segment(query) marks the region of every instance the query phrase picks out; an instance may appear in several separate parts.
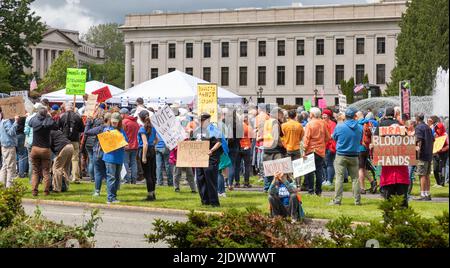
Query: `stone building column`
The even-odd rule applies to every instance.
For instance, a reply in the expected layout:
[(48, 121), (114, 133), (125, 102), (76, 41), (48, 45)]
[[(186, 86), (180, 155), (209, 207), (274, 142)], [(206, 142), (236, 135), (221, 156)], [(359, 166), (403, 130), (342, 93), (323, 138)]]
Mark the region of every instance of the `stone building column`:
[(42, 47), (40, 50), (40, 70), (39, 75), (41, 79), (43, 79), (45, 74), (45, 59), (44, 50)]
[(52, 50), (50, 49), (48, 50), (47, 51), (47, 63), (48, 61), (47, 67), (47, 71), (49, 70), (52, 64)]
[(131, 48), (131, 44), (132, 43), (129, 42), (125, 43), (125, 83), (124, 88), (125, 90), (131, 87), (132, 67)]
[(36, 72), (37, 68), (37, 55), (36, 50), (37, 48), (35, 47), (33, 48), (32, 49), (32, 71), (33, 73)]

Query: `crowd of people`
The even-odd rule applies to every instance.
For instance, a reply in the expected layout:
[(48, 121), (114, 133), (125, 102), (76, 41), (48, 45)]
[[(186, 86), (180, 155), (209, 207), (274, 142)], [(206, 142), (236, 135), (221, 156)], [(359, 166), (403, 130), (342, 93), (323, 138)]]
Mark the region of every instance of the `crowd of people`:
[[(80, 183), (84, 175), (94, 182), (93, 197), (101, 196), (102, 181), (106, 181), (107, 203), (117, 203), (120, 184), (136, 184), (145, 180), (147, 191), (146, 201), (156, 201), (156, 189), (164, 184), (164, 174), (167, 179), (167, 185), (180, 192), (180, 182), (183, 172), (192, 193), (199, 193), (203, 205), (220, 206), (219, 198), (226, 198), (226, 192), (242, 187), (250, 189), (250, 174), (255, 173), (264, 184), (264, 191), (268, 194), (272, 214), (299, 217), (299, 192), (303, 190), (312, 195), (322, 195), (322, 185), (335, 186), (335, 195), (329, 205), (342, 205), (343, 184), (351, 179), (355, 205), (361, 205), (361, 194), (376, 193), (379, 188), (385, 198), (395, 195), (403, 195), (405, 207), (411, 193), (413, 181), (417, 174), (420, 179), (420, 200), (431, 200), (430, 187), (430, 175), (433, 167), (437, 188), (448, 182), (448, 137), (443, 148), (433, 155), (433, 143), (435, 138), (448, 134), (448, 118), (444, 119), (434, 116), (427, 118), (422, 114), (418, 114), (412, 120), (402, 120), (399, 107), (389, 107), (377, 113), (349, 108), (344, 112), (313, 107), (308, 112), (301, 107), (295, 110), (286, 110), (262, 103), (255, 107), (219, 108), (218, 122), (212, 123), (211, 115), (206, 113), (197, 114), (194, 110), (175, 104), (170, 106), (185, 130), (189, 140), (208, 140), (210, 145), (209, 166), (204, 168), (176, 168), (177, 148), (170, 151), (152, 124), (150, 119), (155, 110), (145, 106), (142, 98), (138, 98), (134, 107), (109, 106), (105, 103), (97, 104), (95, 114), (86, 116), (84, 107), (77, 109), (73, 102), (50, 106), (46, 99), (35, 104), (33, 112), (25, 117), (17, 116), (13, 119), (1, 119), (0, 138), (2, 159), (0, 175), (0, 183), (9, 188), (16, 177), (29, 177), (33, 196), (39, 195), (38, 185), (42, 182), (44, 195), (68, 191), (70, 183)], [(371, 160), (373, 150), (372, 137), (378, 134), (378, 127), (399, 125), (406, 126), (409, 135), (415, 136), (417, 141), (417, 166), (376, 166)], [(264, 175), (263, 162), (288, 157), (294, 160), (314, 153), (315, 171), (301, 178), (292, 178), (291, 174)], [(107, 153), (103, 152), (97, 135), (109, 130), (118, 130), (129, 145)], [(370, 182), (370, 187), (365, 189), (366, 179)], [(121, 175), (124, 166), (126, 175)]]

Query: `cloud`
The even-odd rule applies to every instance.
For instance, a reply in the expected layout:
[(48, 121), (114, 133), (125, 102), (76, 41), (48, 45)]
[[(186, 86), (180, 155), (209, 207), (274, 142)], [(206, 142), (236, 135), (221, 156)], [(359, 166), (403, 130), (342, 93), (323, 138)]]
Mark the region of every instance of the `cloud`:
[(91, 13), (89, 9), (85, 7), (80, 4), (80, 0), (66, 0), (63, 4), (58, 6), (53, 3), (49, 3), (43, 4), (42, 2), (39, 4), (36, 3), (31, 6), (31, 9), (36, 12), (37, 15), (41, 17), (44, 22), (51, 27), (60, 28), (79, 31), (81, 35), (82, 34), (87, 32), (90, 26), (96, 25), (104, 22), (96, 17)]

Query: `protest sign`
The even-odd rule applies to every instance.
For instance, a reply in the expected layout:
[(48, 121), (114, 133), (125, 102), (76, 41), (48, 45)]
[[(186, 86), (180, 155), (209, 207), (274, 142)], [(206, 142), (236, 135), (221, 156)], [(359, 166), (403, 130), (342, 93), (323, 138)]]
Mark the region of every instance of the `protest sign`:
[(312, 105), (310, 100), (306, 100), (304, 104), (305, 111), (309, 112), (311, 108)]
[(433, 154), (435, 154), (439, 152), (443, 147), (447, 138), (447, 135), (446, 135), (439, 137), (435, 138), (435, 140), (433, 146)]
[(293, 171), (294, 178), (299, 178), (297, 177), (303, 176), (312, 172), (316, 170), (314, 154), (306, 155), (306, 159), (301, 158), (296, 160), (292, 161)]
[(320, 99), (319, 98), (318, 103), (319, 108), (323, 109), (327, 108), (326, 100), (324, 99)]
[(175, 115), (170, 107), (166, 105), (161, 109), (160, 109), (151, 116), (151, 120), (152, 124), (160, 135), (164, 141), (167, 147), (171, 150), (175, 148), (178, 144), (178, 142), (185, 140), (187, 135), (185, 131), (178, 120), (177, 120)]
[(112, 131), (107, 131), (97, 135), (100, 145), (104, 153), (108, 153), (116, 150), (126, 146), (128, 145), (122, 133), (117, 130), (110, 130)]
[(24, 102), (24, 98), (21, 96), (17, 96), (13, 97), (0, 99), (0, 106), (2, 110), (3, 115), (2, 119), (13, 119), (16, 115), (19, 116), (24, 116), (26, 113)]
[(19, 96), (23, 96), (24, 98), (28, 98), (28, 91), (13, 91), (8, 94), (12, 97)]
[(186, 167), (190, 168), (194, 167), (205, 168), (209, 166), (209, 141), (183, 141), (178, 144), (177, 155), (177, 160), (176, 167)]
[(210, 122), (217, 123), (218, 121), (218, 100), (217, 85), (215, 84), (198, 84), (198, 114), (207, 113), (211, 115), (211, 117)]
[(85, 94), (86, 74), (86, 69), (67, 68), (66, 85), (66, 95), (83, 95)]
[(121, 107), (128, 107), (129, 105), (129, 101), (128, 97), (121, 97)]
[(281, 172), (285, 174), (293, 172), (292, 161), (290, 157), (286, 158), (268, 161), (264, 161), (263, 163), (264, 171), (264, 175), (267, 176), (272, 176), (277, 172)]
[(411, 95), (411, 84), (409, 80), (405, 80), (400, 82), (400, 90), (399, 88), (400, 96), (400, 101), (402, 117), (403, 120), (407, 120), (411, 119), (411, 107), (410, 103)]
[(386, 136), (373, 136), (372, 141), (374, 147), (373, 152), (373, 159), (374, 165), (385, 166), (408, 166), (416, 164), (416, 140), (415, 136), (399, 135), (388, 135)]
[(97, 102), (97, 99), (98, 95), (89, 94), (88, 97), (86, 104), (85, 113), (88, 116), (93, 117), (93, 115), (94, 115)]
[(340, 94), (338, 95), (339, 99), (339, 110), (340, 112), (345, 113), (345, 112), (347, 108), (347, 99), (346, 95)]
[(393, 126), (379, 127), (379, 134), (380, 136), (397, 135), (402, 135), (402, 136), (406, 135), (406, 128), (403, 126), (395, 125), (391, 125)]
[(97, 102), (101, 103), (111, 98), (112, 98), (112, 96), (108, 86), (106, 86), (92, 92), (92, 94), (98, 95)]

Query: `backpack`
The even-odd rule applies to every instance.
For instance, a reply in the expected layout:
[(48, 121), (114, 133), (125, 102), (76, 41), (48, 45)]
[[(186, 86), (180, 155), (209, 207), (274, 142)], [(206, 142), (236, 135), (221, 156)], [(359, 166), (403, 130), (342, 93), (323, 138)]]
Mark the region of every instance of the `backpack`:
[(73, 111), (69, 111), (63, 123), (62, 131), (67, 138), (72, 141), (77, 139), (76, 135), (78, 135), (78, 131), (77, 133), (75, 129), (76, 123), (76, 116)]

